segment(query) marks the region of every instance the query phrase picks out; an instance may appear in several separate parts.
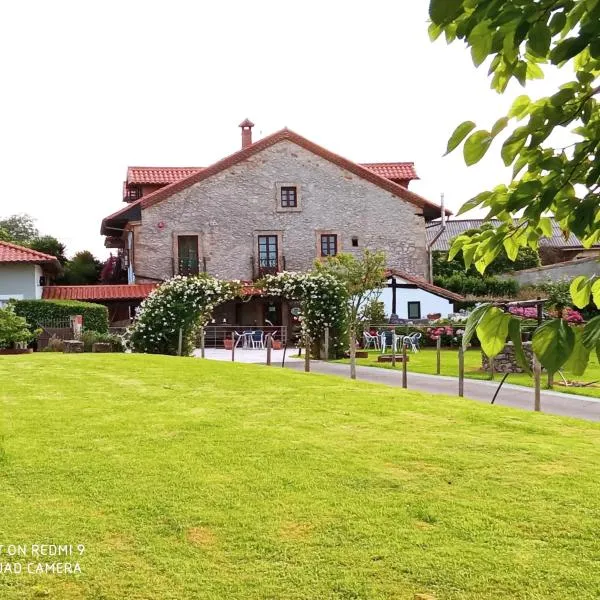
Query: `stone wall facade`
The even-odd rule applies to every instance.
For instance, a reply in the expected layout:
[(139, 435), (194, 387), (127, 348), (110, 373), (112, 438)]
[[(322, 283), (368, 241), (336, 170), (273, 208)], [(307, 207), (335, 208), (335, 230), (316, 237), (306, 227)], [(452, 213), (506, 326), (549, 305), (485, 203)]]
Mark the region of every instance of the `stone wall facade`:
[[(256, 272), (259, 234), (278, 235), (280, 269), (302, 271), (310, 269), (319, 254), (320, 235), (324, 233), (338, 234), (338, 252), (362, 253), (364, 249), (385, 250), (388, 266), (423, 278), (426, 273), (425, 225), (418, 207), (310, 152), (288, 140), (284, 140), (254, 155), (247, 160), (195, 184), (152, 206), (142, 210), (142, 221), (134, 226), (134, 244), (133, 263), (136, 282), (170, 278), (175, 272), (178, 264), (177, 236), (198, 235), (200, 269), (220, 278), (250, 280)], [(281, 209), (277, 190), (283, 185), (297, 185), (299, 201), (298, 209)], [(359, 244), (353, 247), (352, 238), (357, 238)]]
[[(524, 371), (519, 365), (516, 360), (513, 342), (508, 342), (502, 351), (494, 359), (493, 363), (495, 372), (502, 373), (523, 373)], [(533, 368), (533, 352), (531, 342), (523, 342), (523, 349), (531, 368)], [(482, 352), (482, 370), (489, 372), (490, 370), (489, 358)]]

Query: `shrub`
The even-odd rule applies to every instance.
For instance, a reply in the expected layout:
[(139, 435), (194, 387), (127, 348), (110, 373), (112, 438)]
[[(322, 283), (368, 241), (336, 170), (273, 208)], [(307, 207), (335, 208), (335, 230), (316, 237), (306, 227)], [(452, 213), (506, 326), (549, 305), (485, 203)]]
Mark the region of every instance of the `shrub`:
[(482, 297), (514, 297), (518, 292), (519, 288), (518, 281), (511, 279), (499, 279), (495, 277), (485, 277), (460, 273), (454, 273), (453, 275), (434, 278), (434, 284), (441, 287), (463, 295), (470, 295)]
[(64, 341), (53, 334), (49, 339), (46, 347), (41, 351), (48, 352), (64, 352)]
[(16, 315), (12, 307), (0, 309), (0, 348), (9, 348), (13, 347), (17, 344), (26, 344), (34, 338), (37, 332), (32, 332), (25, 318)]
[(26, 318), (31, 328), (37, 328), (41, 324), (78, 315), (83, 315), (83, 324), (85, 328), (104, 333), (108, 332), (108, 310), (104, 305), (75, 301), (49, 300), (15, 300), (13, 304), (15, 313)]
[(81, 340), (84, 344), (84, 352), (91, 352), (94, 344), (97, 343), (110, 343), (112, 352), (124, 352), (124, 343), (122, 338), (118, 335), (107, 333), (103, 333), (91, 330), (84, 330), (81, 336)]

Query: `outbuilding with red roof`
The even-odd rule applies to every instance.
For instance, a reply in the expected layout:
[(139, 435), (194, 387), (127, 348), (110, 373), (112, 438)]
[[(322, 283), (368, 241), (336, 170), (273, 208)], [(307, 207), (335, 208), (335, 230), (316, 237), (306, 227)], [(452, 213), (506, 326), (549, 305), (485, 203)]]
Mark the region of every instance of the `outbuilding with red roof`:
[(59, 269), (59, 261), (53, 256), (36, 251), (26, 247), (6, 242), (0, 240), (0, 307), (5, 304), (11, 299), (40, 299), (48, 277)]

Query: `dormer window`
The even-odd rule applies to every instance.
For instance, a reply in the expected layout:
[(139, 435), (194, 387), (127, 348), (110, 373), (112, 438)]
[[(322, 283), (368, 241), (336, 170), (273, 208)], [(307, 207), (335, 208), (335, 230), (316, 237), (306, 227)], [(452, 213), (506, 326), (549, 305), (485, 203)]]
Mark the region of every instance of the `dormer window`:
[(297, 201), (297, 188), (294, 186), (283, 186), (280, 188), (281, 200), (281, 208), (296, 208), (298, 204)]

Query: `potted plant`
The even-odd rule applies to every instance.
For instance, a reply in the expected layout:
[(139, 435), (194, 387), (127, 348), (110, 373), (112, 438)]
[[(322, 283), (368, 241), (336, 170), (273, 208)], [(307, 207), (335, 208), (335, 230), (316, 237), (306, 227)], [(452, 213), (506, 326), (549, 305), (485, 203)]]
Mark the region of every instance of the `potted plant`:
[(226, 338), (228, 337), (224, 338), (224, 348), (227, 350), (232, 350), (233, 346), (233, 340), (230, 338)]
[(272, 348), (275, 350), (279, 350), (282, 348), (282, 344), (281, 340), (275, 339), (273, 339), (272, 342)]
[(0, 310), (0, 354), (19, 354), (32, 352), (32, 350), (27, 348), (27, 343), (34, 339), (41, 330), (35, 330), (33, 333), (29, 328), (26, 319), (15, 314), (11, 306)]

